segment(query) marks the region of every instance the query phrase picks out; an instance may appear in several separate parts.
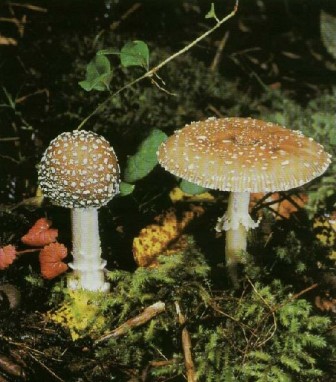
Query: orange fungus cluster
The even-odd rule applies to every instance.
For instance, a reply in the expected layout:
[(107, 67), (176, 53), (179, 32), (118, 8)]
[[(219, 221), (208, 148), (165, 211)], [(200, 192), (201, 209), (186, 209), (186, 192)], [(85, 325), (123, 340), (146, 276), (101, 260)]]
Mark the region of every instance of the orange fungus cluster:
[(59, 230), (51, 228), (51, 222), (44, 218), (39, 218), (36, 222), (21, 239), (22, 243), (28, 246), (35, 247), (41, 247), (39, 248), (29, 249), (17, 251), (14, 245), (7, 245), (3, 247), (0, 247), (0, 270), (3, 270), (10, 266), (19, 255), (32, 252), (40, 251), (39, 258), (42, 276), (47, 279), (51, 279), (63, 273), (68, 269), (68, 265), (62, 261), (67, 255), (67, 248), (62, 244), (56, 242)]

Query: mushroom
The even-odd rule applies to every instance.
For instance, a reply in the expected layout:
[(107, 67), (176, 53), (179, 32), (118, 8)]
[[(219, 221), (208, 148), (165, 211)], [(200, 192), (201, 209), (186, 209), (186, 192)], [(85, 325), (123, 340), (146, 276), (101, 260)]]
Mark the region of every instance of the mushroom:
[(247, 239), (247, 231), (258, 226), (258, 222), (253, 221), (248, 212), (250, 193), (283, 191), (303, 185), (320, 175), (326, 170), (331, 162), (331, 156), (325, 152), (322, 146), (311, 138), (307, 138), (299, 131), (293, 131), (273, 123), (249, 118), (225, 118), (217, 119), (212, 117), (204, 121), (194, 122), (186, 126), (167, 139), (158, 149), (158, 162), (168, 171), (177, 176), (207, 188), (230, 192), (227, 212), (219, 219), (216, 227), (217, 231), (226, 231), (226, 242), (225, 253), (228, 270), (234, 283), (237, 281), (236, 268), (241, 252), (246, 251)]
[(38, 170), (39, 185), (45, 197), (49, 198), (53, 204), (71, 209), (73, 244), (72, 252), (73, 261), (69, 266), (75, 271), (69, 276), (68, 283), (69, 289), (84, 289), (94, 291), (109, 291), (109, 284), (105, 282), (104, 271), (106, 261), (101, 259), (101, 250), (98, 223), (98, 208), (108, 203), (119, 191), (119, 168), (117, 158), (112, 147), (106, 139), (92, 132), (82, 130), (62, 133), (52, 141), (42, 157)]

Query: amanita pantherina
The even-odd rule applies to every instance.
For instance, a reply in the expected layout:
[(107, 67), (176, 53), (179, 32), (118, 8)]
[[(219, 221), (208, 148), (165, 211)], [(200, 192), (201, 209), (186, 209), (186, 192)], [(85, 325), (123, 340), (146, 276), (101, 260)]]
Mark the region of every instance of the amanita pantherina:
[(247, 229), (258, 227), (258, 222), (254, 222), (250, 216), (248, 211), (250, 192), (268, 192), (283, 191), (303, 185), (320, 175), (326, 170), (331, 161), (331, 156), (324, 151), (323, 147), (312, 139), (306, 137), (299, 131), (293, 131), (272, 123), (249, 118), (224, 118), (220, 119), (210, 118), (204, 121), (191, 123), (180, 130), (166, 140), (160, 147), (158, 153), (159, 163), (168, 171), (189, 181), (207, 188), (231, 192), (229, 198), (227, 212), (219, 219), (216, 227), (217, 231), (226, 230), (226, 246), (225, 251), (227, 265), (233, 279), (235, 279), (238, 256), (241, 251), (246, 249), (246, 241)]
[(73, 289), (84, 289), (94, 291), (108, 291), (109, 287), (104, 278), (104, 268), (107, 262), (102, 260), (98, 224), (98, 208), (108, 203), (119, 190), (119, 168), (117, 158), (112, 147), (103, 137), (91, 132), (80, 130), (81, 131), (66, 132), (59, 135), (50, 143), (41, 160), (38, 171), (39, 184), (45, 197), (49, 198), (53, 204), (71, 209), (73, 244), (72, 253), (74, 262), (68, 265), (74, 270), (68, 280), (68, 288)]

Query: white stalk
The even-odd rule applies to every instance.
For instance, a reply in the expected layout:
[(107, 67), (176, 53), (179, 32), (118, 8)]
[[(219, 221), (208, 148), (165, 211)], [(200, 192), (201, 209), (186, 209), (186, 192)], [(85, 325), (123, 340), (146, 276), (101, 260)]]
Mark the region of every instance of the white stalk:
[(227, 211), (222, 218), (218, 219), (216, 230), (219, 232), (225, 230), (226, 231), (226, 239), (225, 254), (228, 270), (233, 282), (237, 285), (237, 264), (240, 262), (239, 255), (242, 251), (246, 251), (247, 243), (247, 232), (250, 228), (254, 228), (258, 226), (259, 222), (254, 222), (249, 214), (249, 209), (250, 193), (246, 192), (231, 192), (229, 198)]
[(105, 292), (109, 291), (109, 283), (105, 283), (105, 274), (104, 269), (107, 261), (101, 259), (101, 249), (98, 222), (98, 210), (95, 208), (73, 208), (71, 211), (73, 246), (72, 252), (73, 260), (69, 265), (74, 271), (69, 277), (68, 282), (69, 289), (84, 289), (92, 291), (101, 291)]

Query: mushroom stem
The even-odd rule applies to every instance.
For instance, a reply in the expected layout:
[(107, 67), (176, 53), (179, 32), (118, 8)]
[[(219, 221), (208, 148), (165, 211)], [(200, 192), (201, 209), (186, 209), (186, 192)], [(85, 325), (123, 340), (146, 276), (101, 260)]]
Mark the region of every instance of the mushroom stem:
[(241, 251), (246, 251), (247, 241), (247, 232), (250, 228), (254, 228), (258, 226), (259, 222), (254, 222), (250, 216), (248, 208), (249, 207), (250, 193), (246, 192), (231, 192), (228, 201), (228, 209), (222, 218), (219, 218), (216, 227), (217, 232), (227, 230), (226, 237), (225, 255), (227, 267), (231, 278), (234, 284), (237, 284), (237, 265), (240, 261), (239, 257)]
[(69, 277), (68, 284), (69, 289), (84, 289), (94, 291), (109, 292), (109, 283), (105, 283), (104, 270), (107, 261), (101, 259), (101, 250), (99, 234), (98, 219), (98, 212), (97, 208), (73, 208), (71, 213), (73, 242), (73, 250), (72, 248), (73, 262), (68, 265), (75, 271)]

